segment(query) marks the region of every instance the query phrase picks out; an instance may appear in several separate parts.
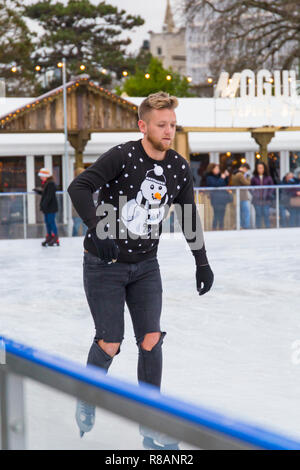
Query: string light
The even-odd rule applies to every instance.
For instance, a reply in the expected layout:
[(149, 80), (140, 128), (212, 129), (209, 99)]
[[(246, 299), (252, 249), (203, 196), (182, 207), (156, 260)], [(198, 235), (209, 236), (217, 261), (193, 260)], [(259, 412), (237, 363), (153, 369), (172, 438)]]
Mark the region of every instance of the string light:
[(57, 63), (57, 67), (60, 68), (64, 67), (63, 66), (63, 64), (64, 63), (61, 62)]
[(172, 78), (172, 76), (171, 75), (167, 75), (166, 78), (166, 80), (170, 81)]
[(192, 82), (192, 78), (193, 77), (189, 76), (188, 75), (187, 80), (190, 84)]
[(145, 76), (146, 79), (149, 79), (150, 78), (150, 74), (148, 73), (146, 73)]
[(35, 68), (36, 71), (40, 71), (41, 69), (40, 65), (36, 65)]
[(209, 84), (212, 84), (213, 82), (213, 80), (210, 76), (207, 80)]
[(17, 73), (17, 68), (18, 67), (14, 66), (11, 68), (11, 72), (15, 73), (16, 71)]
[[(62, 88), (54, 93), (46, 97), (41, 100), (37, 100), (34, 102), (16, 110), (14, 114), (10, 113), (1, 120), (0, 122), (3, 126), (7, 121), (11, 121), (18, 117), (17, 114), (19, 113), (30, 112), (30, 108), (33, 108), (38, 105), (43, 103), (52, 102), (58, 95), (62, 94)], [(131, 104), (124, 100), (120, 101), (119, 97), (100, 86), (94, 84), (93, 82), (89, 81), (88, 84), (89, 87), (94, 87), (107, 97), (109, 97), (111, 100), (120, 102), (132, 110), (136, 112), (137, 111), (137, 107)], [(87, 83), (88, 78), (82, 78), (75, 82), (77, 83), (67, 87), (67, 92), (70, 92), (80, 86), (81, 83)]]
[(87, 67), (83, 64), (80, 65), (80, 70), (84, 71), (86, 68)]
[(122, 75), (125, 77), (129, 76), (128, 75), (128, 71), (124, 70), (123, 72), (122, 70)]

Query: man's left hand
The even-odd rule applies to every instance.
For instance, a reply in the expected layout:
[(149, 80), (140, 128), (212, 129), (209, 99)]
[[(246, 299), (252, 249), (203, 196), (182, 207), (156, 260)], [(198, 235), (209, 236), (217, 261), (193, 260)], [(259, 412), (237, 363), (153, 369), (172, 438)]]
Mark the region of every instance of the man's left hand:
[(199, 295), (203, 295), (208, 292), (211, 288), (213, 284), (214, 280), (214, 275), (209, 265), (204, 265), (202, 266), (197, 266), (196, 274), (196, 278), (197, 288)]

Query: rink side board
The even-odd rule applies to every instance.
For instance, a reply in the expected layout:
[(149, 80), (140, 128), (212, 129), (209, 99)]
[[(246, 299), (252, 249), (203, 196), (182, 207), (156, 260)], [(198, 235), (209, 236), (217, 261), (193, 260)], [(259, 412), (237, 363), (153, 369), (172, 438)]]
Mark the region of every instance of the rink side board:
[[(271, 432), (259, 427), (253, 426), (217, 413), (159, 393), (156, 388), (146, 384), (139, 386), (107, 376), (97, 368), (92, 366), (84, 367), (75, 363), (26, 346), (3, 337), (6, 353), (6, 362), (0, 366), (0, 428), (1, 438), (0, 443), (2, 448), (11, 448), (14, 441), (17, 448), (21, 448), (25, 440), (19, 439), (11, 432), (8, 438), (5, 426), (11, 431), (11, 418), (5, 407), (9, 401), (10, 390), (5, 388), (5, 384), (14, 383), (15, 392), (21, 401), (22, 377), (26, 377), (65, 393), (84, 400), (118, 415), (172, 436), (181, 441), (189, 443), (201, 449), (214, 450), (229, 449), (233, 450), (250, 449), (290, 450), (300, 449), (300, 442), (287, 438), (282, 435)], [(13, 408), (18, 411), (18, 415), (13, 417), (15, 421), (19, 419), (19, 426), (15, 426), (16, 435), (22, 428), (22, 405)]]

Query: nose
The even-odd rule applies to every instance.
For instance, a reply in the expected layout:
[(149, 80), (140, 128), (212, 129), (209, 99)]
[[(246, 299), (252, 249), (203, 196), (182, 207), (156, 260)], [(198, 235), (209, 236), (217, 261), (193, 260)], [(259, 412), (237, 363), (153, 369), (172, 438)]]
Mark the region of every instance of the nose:
[(171, 126), (166, 126), (165, 131), (165, 136), (169, 138), (170, 138), (171, 133), (172, 135), (172, 130)]
[(161, 194), (157, 192), (154, 194), (154, 197), (159, 200), (161, 200)]

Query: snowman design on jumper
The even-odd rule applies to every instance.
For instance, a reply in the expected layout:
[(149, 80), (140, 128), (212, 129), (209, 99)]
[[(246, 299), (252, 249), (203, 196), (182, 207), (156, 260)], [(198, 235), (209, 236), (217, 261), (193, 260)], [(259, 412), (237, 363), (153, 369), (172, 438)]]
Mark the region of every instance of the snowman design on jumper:
[(167, 203), (168, 199), (166, 183), (166, 179), (163, 173), (163, 168), (160, 166), (155, 164), (153, 169), (147, 171), (145, 179), (142, 183), (135, 199), (130, 200), (122, 207), (122, 220), (129, 231), (137, 235), (146, 235), (150, 233), (153, 225), (158, 225), (163, 219), (165, 212), (165, 206)]

